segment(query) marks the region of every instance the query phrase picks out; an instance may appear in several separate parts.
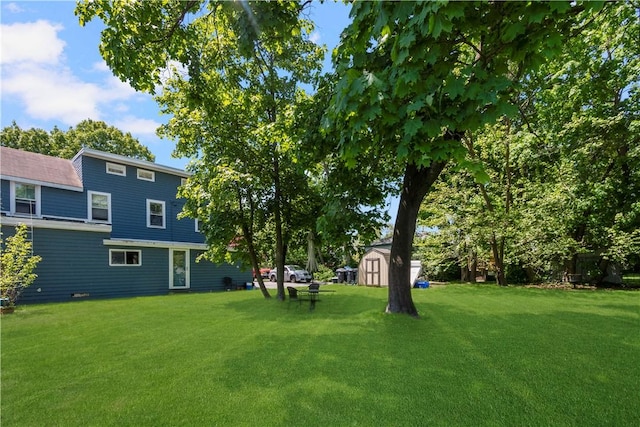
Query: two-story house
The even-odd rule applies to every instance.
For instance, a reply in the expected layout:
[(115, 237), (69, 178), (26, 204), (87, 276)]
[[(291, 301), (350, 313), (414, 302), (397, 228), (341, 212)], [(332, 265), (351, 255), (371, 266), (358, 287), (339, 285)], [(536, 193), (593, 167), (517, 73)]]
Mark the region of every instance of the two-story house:
[(251, 273), (229, 264), (216, 265), (205, 260), (196, 263), (196, 258), (205, 251), (204, 237), (198, 230), (197, 220), (176, 218), (185, 203), (176, 197), (177, 189), (190, 174), (181, 170), (149, 162), (84, 148), (71, 161), (0, 146), (0, 219), (4, 238), (13, 234), (17, 224), (26, 224), (33, 244), (33, 253), (43, 257), (36, 270), (38, 278), (22, 295), (19, 302), (45, 302), (92, 298), (158, 295), (180, 290), (203, 291), (225, 290), (223, 278), (230, 277), (234, 283), (251, 282)]

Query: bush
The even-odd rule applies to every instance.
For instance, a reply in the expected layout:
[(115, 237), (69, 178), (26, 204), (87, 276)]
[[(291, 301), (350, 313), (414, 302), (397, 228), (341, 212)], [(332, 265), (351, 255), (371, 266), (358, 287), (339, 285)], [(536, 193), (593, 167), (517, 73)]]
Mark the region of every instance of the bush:
[(0, 259), (0, 296), (8, 301), (8, 306), (14, 306), (22, 291), (33, 283), (38, 276), (33, 271), (41, 260), (41, 256), (34, 256), (32, 253), (32, 242), (27, 239), (27, 227), (23, 224), (16, 227), (14, 235), (7, 238), (5, 243), (0, 238), (0, 246), (4, 246)]
[(314, 273), (314, 280), (322, 282), (330, 282), (332, 278), (336, 276), (335, 272), (331, 269), (323, 265), (319, 265), (318, 267), (318, 271)]

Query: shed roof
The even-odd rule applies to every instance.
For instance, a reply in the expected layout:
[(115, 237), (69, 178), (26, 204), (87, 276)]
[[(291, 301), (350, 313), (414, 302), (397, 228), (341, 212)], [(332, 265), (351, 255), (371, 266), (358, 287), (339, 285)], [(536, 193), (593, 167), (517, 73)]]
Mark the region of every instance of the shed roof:
[(0, 147), (0, 174), (5, 179), (40, 185), (69, 189), (78, 191), (82, 191), (83, 185), (71, 161), (66, 159), (5, 147)]

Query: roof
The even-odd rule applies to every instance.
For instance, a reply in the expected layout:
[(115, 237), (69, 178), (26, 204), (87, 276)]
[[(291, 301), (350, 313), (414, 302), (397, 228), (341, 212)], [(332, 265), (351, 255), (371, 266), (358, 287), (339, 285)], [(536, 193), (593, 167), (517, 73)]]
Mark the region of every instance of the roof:
[(371, 248), (365, 252), (364, 256), (368, 255), (367, 254), (375, 252), (381, 254), (386, 257), (389, 257), (391, 252), (391, 250), (390, 249), (382, 248)]
[(43, 185), (78, 191), (82, 191), (83, 184), (74, 167), (72, 161), (42, 154), (19, 150), (7, 147), (0, 147), (0, 173), (5, 179), (32, 184)]

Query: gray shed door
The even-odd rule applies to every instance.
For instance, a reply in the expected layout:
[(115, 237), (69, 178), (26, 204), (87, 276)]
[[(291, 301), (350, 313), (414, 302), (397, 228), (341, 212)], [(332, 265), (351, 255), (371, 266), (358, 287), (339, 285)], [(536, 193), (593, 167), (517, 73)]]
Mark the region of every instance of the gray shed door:
[(366, 278), (366, 285), (376, 286), (380, 286), (380, 258), (374, 258), (365, 260)]

